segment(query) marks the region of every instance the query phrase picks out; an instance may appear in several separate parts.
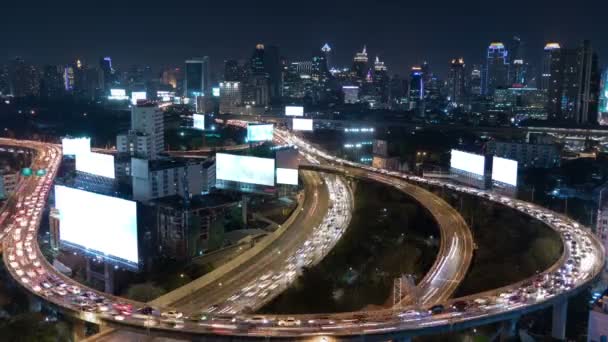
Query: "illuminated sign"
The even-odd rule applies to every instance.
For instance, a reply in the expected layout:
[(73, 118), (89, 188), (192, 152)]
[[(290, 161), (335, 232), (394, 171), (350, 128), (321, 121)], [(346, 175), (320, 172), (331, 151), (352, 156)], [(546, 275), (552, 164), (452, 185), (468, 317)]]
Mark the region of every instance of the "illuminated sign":
[(492, 164), (492, 180), (514, 186), (517, 186), (517, 182), (518, 162), (514, 160), (507, 159), (494, 156)]
[(275, 159), (234, 155), (230, 154), (216, 153), (216, 179), (221, 180), (261, 185), (274, 186), (275, 176)]
[(451, 154), (450, 167), (454, 169), (463, 171), (482, 176), (484, 175), (485, 163), (485, 157), (481, 155), (474, 154), (460, 151), (452, 149)]
[(86, 137), (81, 138), (62, 138), (62, 151), (63, 155), (70, 155), (77, 156), (77, 155), (89, 153), (91, 147), (90, 138)]
[(221, 96), (220, 95), (220, 88), (218, 87), (213, 87), (212, 90), (212, 96), (217, 97)]
[(301, 106), (286, 106), (285, 109), (285, 115), (288, 116), (296, 116), (300, 117), (304, 116), (304, 108)]
[(307, 119), (293, 118), (292, 127), (293, 131), (313, 131), (313, 120), (311, 119)]
[(136, 202), (98, 194), (82, 190), (56, 185), (55, 190), (55, 207), (59, 210), (60, 224), (59, 238), (63, 242), (70, 246), (80, 248), (98, 255), (113, 257), (134, 264), (139, 263), (138, 248)]
[(298, 185), (298, 169), (278, 168), (276, 170), (276, 174), (277, 184)]
[(205, 128), (205, 116), (202, 114), (193, 114), (193, 128), (201, 130), (204, 130)]
[(247, 124), (247, 142), (269, 141), (273, 141), (273, 124)]
[(139, 99), (140, 100), (146, 100), (147, 98), (147, 93), (142, 91), (140, 92), (132, 92), (131, 95), (131, 103), (134, 105), (136, 105)]
[(90, 152), (86, 153), (80, 154), (76, 156), (76, 170), (82, 172), (88, 173), (94, 175), (114, 179), (115, 177), (114, 156), (98, 153)]

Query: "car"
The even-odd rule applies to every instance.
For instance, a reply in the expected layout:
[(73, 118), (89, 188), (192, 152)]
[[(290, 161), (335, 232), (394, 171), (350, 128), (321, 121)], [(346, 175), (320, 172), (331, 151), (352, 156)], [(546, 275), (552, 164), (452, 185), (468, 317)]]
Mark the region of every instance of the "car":
[(263, 316), (254, 316), (252, 317), (247, 318), (244, 320), (248, 323), (255, 324), (268, 324), (270, 321), (267, 317)]
[(443, 305), (439, 304), (431, 307), (428, 311), (433, 315), (437, 315), (442, 313), (445, 311), (445, 307)]
[(287, 318), (279, 320), (278, 323), (279, 326), (286, 327), (290, 327), (297, 326), (301, 325), (301, 321), (296, 319), (293, 317), (287, 317)]
[(161, 313), (161, 317), (165, 319), (170, 319), (175, 320), (180, 319), (183, 315), (183, 313), (174, 310), (170, 310), (170, 311), (163, 312)]
[(458, 312), (464, 312), (469, 307), (469, 303), (468, 303), (465, 301), (457, 301), (452, 304), (452, 308)]

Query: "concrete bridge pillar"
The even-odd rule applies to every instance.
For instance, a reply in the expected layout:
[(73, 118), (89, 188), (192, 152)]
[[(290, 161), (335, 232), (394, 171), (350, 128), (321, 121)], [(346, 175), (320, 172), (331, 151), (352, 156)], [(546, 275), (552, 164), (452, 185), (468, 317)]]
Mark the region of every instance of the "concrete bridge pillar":
[(86, 324), (84, 321), (76, 319), (72, 319), (74, 320), (71, 320), (72, 330), (72, 341), (77, 342), (81, 341), (87, 338), (87, 331)]
[(500, 341), (508, 341), (516, 337), (517, 331), (517, 326), (518, 318), (514, 318), (512, 319), (507, 321), (503, 321), (502, 324), (502, 330), (500, 336)]
[(566, 334), (566, 327), (567, 315), (568, 301), (565, 299), (553, 305), (552, 324), (552, 338), (561, 341), (565, 340)]

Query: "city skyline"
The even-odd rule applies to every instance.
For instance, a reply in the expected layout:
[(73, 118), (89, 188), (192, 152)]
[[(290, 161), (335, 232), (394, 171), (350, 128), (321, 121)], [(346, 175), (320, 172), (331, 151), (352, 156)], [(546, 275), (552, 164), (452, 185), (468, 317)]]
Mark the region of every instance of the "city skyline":
[[(441, 5), (406, 5), (387, 2), (365, 6), (362, 2), (340, 2), (329, 5), (313, 2), (296, 10), (272, 0), (259, 4), (233, 4), (230, 8), (221, 4), (187, 4), (174, 7), (175, 15), (161, 18), (160, 4), (150, 3), (139, 6), (132, 4), (127, 7), (113, 7), (109, 4), (84, 10), (65, 6), (32, 5), (25, 8), (18, 5), (5, 5), (3, 23), (6, 32), (4, 60), (19, 56), (35, 64), (64, 64), (79, 58), (94, 65), (100, 56), (110, 56), (121, 69), (133, 64), (149, 65), (156, 69), (163, 65), (181, 66), (186, 58), (209, 55), (212, 70), (217, 73), (221, 70), (225, 59), (246, 59), (257, 43), (279, 46), (281, 55), (291, 60), (308, 59), (327, 42), (331, 47), (336, 66), (349, 66), (355, 53), (367, 45), (371, 61), (377, 54), (387, 64), (389, 74), (406, 75), (411, 66), (427, 61), (442, 77), (446, 76), (451, 58), (463, 57), (468, 65), (481, 63), (488, 44), (496, 40), (508, 43), (515, 35), (522, 38), (530, 62), (539, 65), (544, 44), (549, 41), (558, 41), (564, 46), (577, 46), (585, 39), (589, 39), (600, 56), (608, 54), (608, 46), (594, 22), (594, 16), (599, 20), (605, 4), (570, 7), (565, 1), (536, 3), (494, 10), (487, 15), (490, 6), (473, 2)], [(30, 25), (24, 30), (15, 30), (26, 22)]]

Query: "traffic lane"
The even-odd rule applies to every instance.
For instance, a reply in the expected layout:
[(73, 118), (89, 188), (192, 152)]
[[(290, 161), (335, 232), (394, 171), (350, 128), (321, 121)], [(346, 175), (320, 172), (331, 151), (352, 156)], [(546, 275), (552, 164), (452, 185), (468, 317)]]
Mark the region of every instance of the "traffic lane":
[[(328, 194), (319, 176), (312, 172), (303, 171), (304, 187), (306, 192), (305, 203), (303, 207), (303, 211), (281, 237), (276, 240), (252, 260), (248, 260), (220, 279), (202, 288), (172, 304), (171, 307), (184, 308), (197, 311), (205, 308), (199, 306), (210, 306), (219, 302), (223, 302), (235, 292), (239, 290), (249, 281), (260, 276), (263, 269), (274, 263), (283, 262), (289, 254), (288, 252), (298, 248), (306, 239), (316, 224), (320, 223), (327, 210), (329, 201)], [(279, 255), (276, 251), (283, 251)], [(315, 192), (319, 195), (313, 196)]]
[[(236, 274), (231, 277), (224, 278), (208, 291), (201, 290), (199, 298), (190, 298), (190, 303), (186, 306), (196, 310), (206, 309), (202, 306), (210, 306), (224, 301), (251, 281), (256, 279), (262, 274), (269, 271), (274, 265), (283, 262), (288, 255), (288, 251), (295, 247), (297, 249), (303, 242), (309, 234), (309, 231), (302, 230), (299, 225), (301, 221), (311, 221), (316, 214), (317, 200), (312, 196), (311, 206), (305, 209), (305, 214), (288, 229), (281, 238), (276, 241), (263, 251), (260, 257), (255, 257), (255, 262), (249, 261), (241, 266)], [(319, 179), (314, 175), (306, 175), (311, 177), (311, 183), (316, 187), (320, 185)], [(277, 253), (278, 250), (285, 250), (285, 252)], [(284, 245), (285, 241), (290, 244)], [(310, 188), (306, 191), (313, 191)], [(221, 287), (218, 283), (222, 283)]]

